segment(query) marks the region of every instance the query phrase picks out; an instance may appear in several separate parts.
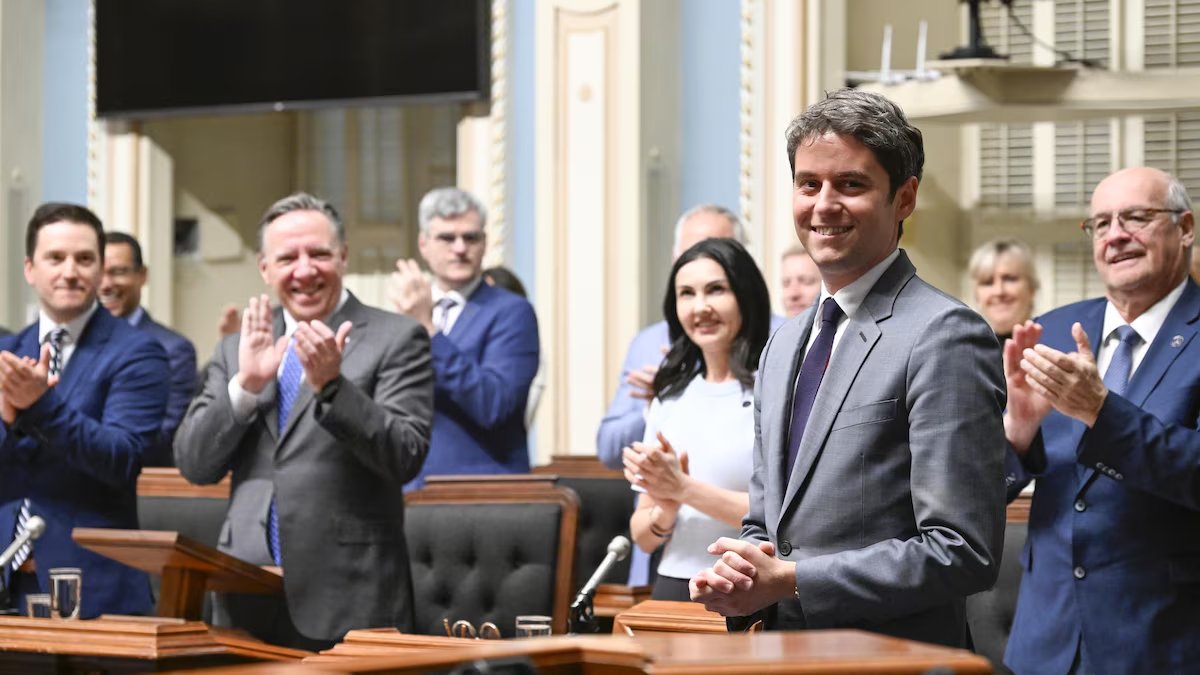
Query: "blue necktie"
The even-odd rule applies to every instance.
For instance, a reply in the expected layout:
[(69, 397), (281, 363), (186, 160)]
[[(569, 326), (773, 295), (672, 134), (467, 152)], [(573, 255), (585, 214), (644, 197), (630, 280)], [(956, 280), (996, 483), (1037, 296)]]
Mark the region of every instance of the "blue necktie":
[(818, 335), (805, 357), (797, 381), (788, 441), (787, 474), (790, 477), (811, 410), (830, 358), (838, 322), (843, 313), (840, 307), (833, 298), (829, 297), (823, 303), (821, 309), (821, 321)]
[[(295, 353), (293, 340), (289, 344), (285, 353), (283, 365), (278, 382), (277, 400), (278, 404), (278, 433), (281, 438), (285, 429), (298, 392), (303, 373), (303, 369)], [(273, 495), (269, 509), (267, 527), (268, 548), (275, 565), (282, 566), (277, 505)]]
[(1133, 349), (1141, 342), (1141, 338), (1131, 326), (1123, 325), (1116, 329), (1117, 336), (1119, 341), (1103, 378), (1103, 382), (1110, 392), (1119, 395), (1124, 395), (1131, 375), (1132, 365)]

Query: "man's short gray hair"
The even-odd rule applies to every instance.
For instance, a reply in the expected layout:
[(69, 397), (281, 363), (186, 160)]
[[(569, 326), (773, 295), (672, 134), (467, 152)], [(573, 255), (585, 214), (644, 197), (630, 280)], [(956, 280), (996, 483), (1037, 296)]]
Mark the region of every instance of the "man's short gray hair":
[[(1186, 188), (1180, 180), (1172, 174), (1167, 173), (1168, 182), (1165, 208), (1175, 211), (1192, 211), (1192, 204)], [(1173, 214), (1175, 220), (1177, 221), (1180, 214)]]
[(684, 212), (677, 220), (674, 229), (673, 250), (678, 254), (683, 252), (679, 250), (682, 237), (683, 226), (687, 220), (696, 215), (703, 213), (709, 213), (727, 218), (733, 230), (733, 239), (744, 246), (747, 246), (747, 228), (741, 218), (729, 209), (719, 205), (710, 203), (696, 205)]
[(323, 213), (334, 227), (338, 243), (345, 245), (345, 232), (344, 225), (339, 214), (331, 204), (324, 200), (305, 192), (296, 192), (275, 202), (267, 209), (259, 223), (258, 234), (258, 251), (263, 251), (265, 230), (273, 221), (287, 213), (297, 211), (315, 211)]
[(428, 235), (431, 221), (435, 218), (450, 220), (457, 218), (473, 211), (478, 215), (481, 229), (486, 225), (487, 217), (486, 209), (478, 198), (471, 193), (456, 187), (442, 187), (431, 190), (422, 197), (418, 209), (418, 217), (419, 227), (422, 234)]

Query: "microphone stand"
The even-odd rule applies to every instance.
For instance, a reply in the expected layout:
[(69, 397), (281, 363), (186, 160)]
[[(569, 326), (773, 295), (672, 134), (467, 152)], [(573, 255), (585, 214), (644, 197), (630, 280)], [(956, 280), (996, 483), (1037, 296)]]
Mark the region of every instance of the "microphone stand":
[(574, 634), (592, 634), (599, 633), (599, 626), (594, 614), (593, 600), (594, 590), (585, 594), (581, 594), (571, 605), (569, 613), (569, 633)]

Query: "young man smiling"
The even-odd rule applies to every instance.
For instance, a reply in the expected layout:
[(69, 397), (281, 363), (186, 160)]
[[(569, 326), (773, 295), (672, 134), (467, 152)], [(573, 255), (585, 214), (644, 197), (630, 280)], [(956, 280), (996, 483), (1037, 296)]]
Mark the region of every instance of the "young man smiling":
[(819, 304), (775, 332), (762, 354), (755, 395), (756, 442), (748, 512), (740, 539), (721, 538), (708, 549), (720, 559), (691, 580), (691, 597), (740, 624), (748, 617), (764, 619), (768, 628), (792, 629), (853, 627), (923, 641), (963, 647), (966, 642), (965, 597), (993, 585), (1004, 528), (1002, 411), (1005, 397), (995, 337), (979, 315), (922, 281), (898, 244), (904, 220), (913, 214), (924, 159), (921, 134), (894, 104), (879, 95), (840, 89), (807, 110), (788, 126), (787, 147), (793, 170), (793, 211), (797, 236), (819, 268), (823, 281)]
[(167, 396), (168, 366), (162, 346), (99, 306), (96, 295), (102, 272), (104, 237), (101, 222), (90, 210), (73, 204), (49, 203), (38, 206), (27, 227), (25, 277), (39, 301), (39, 319), (18, 334), (0, 338), (0, 541), (4, 546), (25, 527), (32, 515), (46, 520), (46, 531), (32, 546), (20, 551), (12, 566), (0, 571), (9, 605), (24, 609), (20, 599), (27, 593), (48, 592), (48, 570), (63, 566), (82, 568), (85, 583), (80, 615), (86, 619), (103, 613), (142, 614), (153, 608), (147, 575), (76, 545), (70, 534), (75, 526), (137, 529), (136, 482), (146, 453), (160, 427)]

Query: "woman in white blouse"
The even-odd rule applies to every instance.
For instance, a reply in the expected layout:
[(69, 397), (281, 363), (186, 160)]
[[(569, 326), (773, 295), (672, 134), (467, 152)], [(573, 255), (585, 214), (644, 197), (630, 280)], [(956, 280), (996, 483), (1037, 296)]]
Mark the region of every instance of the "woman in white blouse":
[(641, 495), (629, 526), (636, 544), (648, 552), (665, 545), (653, 592), (655, 599), (688, 600), (688, 578), (714, 562), (706, 547), (721, 536), (738, 537), (741, 520), (747, 511), (754, 436), (752, 390), (759, 357), (770, 333), (769, 290), (755, 262), (742, 246), (732, 239), (706, 239), (684, 252), (673, 265), (663, 306), (672, 344), (653, 381), (654, 398), (649, 407), (644, 441), (623, 449), (625, 477)]

